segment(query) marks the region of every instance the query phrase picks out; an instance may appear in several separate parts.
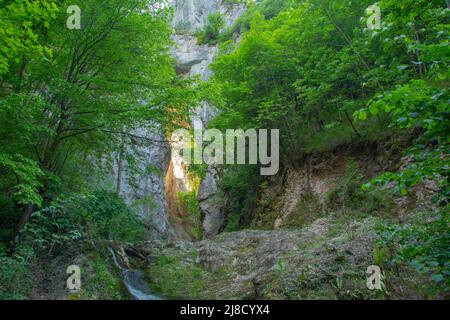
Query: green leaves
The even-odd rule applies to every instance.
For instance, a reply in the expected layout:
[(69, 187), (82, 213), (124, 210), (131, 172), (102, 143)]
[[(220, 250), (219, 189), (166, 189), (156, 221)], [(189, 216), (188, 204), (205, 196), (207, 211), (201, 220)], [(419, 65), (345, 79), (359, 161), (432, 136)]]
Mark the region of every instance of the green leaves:
[(438, 214), (428, 213), (427, 218), (427, 223), (415, 223), (411, 226), (390, 225), (386, 225), (381, 228), (378, 233), (380, 237), (377, 242), (378, 246), (391, 249), (390, 265), (398, 267), (405, 263), (409, 264), (418, 271), (427, 274), (433, 282), (437, 283), (439, 292), (446, 292), (450, 283), (450, 255), (448, 250), (448, 246), (450, 239), (450, 235), (448, 231), (450, 220), (447, 207), (441, 210)]
[[(366, 120), (367, 110), (383, 110), (390, 115), (391, 126), (396, 126), (402, 129), (410, 129), (416, 127), (424, 128), (425, 133), (419, 140), (417, 145), (406, 151), (413, 156), (413, 161), (405, 166), (403, 171), (396, 174), (385, 174), (376, 180), (383, 183), (394, 181), (398, 183), (396, 190), (403, 196), (407, 195), (410, 189), (417, 184), (425, 180), (437, 180), (442, 188), (448, 188), (445, 177), (449, 168), (449, 160), (445, 155), (449, 153), (448, 144), (448, 129), (450, 125), (450, 112), (448, 105), (450, 94), (447, 89), (440, 89), (429, 85), (423, 80), (413, 80), (402, 86), (398, 86), (395, 90), (387, 92), (370, 101), (368, 108), (355, 112), (355, 117), (362, 121)], [(437, 146), (431, 147), (425, 146), (432, 141), (437, 142)]]
[(44, 254), (55, 253), (59, 250), (63, 250), (70, 244), (83, 238), (91, 240), (112, 240), (130, 242), (143, 240), (147, 232), (144, 226), (122, 200), (115, 195), (107, 192), (100, 191), (90, 194), (75, 195), (68, 198), (63, 198), (53, 201), (51, 205), (33, 213), (31, 220), (21, 232), (22, 243), (31, 244), (38, 252), (44, 250)]
[[(58, 1), (0, 0), (0, 145), (0, 196), (14, 200), (13, 209), (9, 210), (11, 222), (2, 226), (10, 229), (19, 219), (19, 214), (24, 212), (22, 205), (39, 207), (63, 193), (85, 192), (104, 182), (106, 174), (110, 180), (109, 161), (122, 146), (143, 145), (142, 141), (149, 141), (132, 135), (138, 127), (144, 136), (152, 131), (170, 130), (188, 116), (189, 107), (198, 105), (200, 91), (196, 81), (177, 77), (169, 50), (171, 43), (170, 8), (156, 9), (152, 5), (160, 2), (156, 0), (81, 0), (76, 3), (82, 10), (82, 30), (69, 30), (66, 26), (67, 8), (74, 3), (68, 0)], [(122, 231), (120, 225), (130, 221), (128, 215), (119, 214), (104, 222), (117, 225), (121, 237), (126, 238), (126, 233), (133, 235), (133, 230)], [(131, 152), (127, 159), (127, 171), (139, 170), (139, 165)], [(27, 220), (28, 215), (24, 215), (22, 221)]]
[(39, 37), (43, 35), (45, 29), (48, 29), (51, 23), (56, 16), (58, 9), (56, 1), (50, 0), (33, 1), (21, 0), (17, 0), (0, 8), (0, 80), (7, 73), (11, 65), (19, 62), (25, 56), (29, 56), (33, 58), (39, 57), (46, 53), (46, 49), (39, 41)]
[(26, 204), (31, 203), (39, 206), (42, 205), (42, 199), (39, 192), (39, 189), (42, 185), (39, 180), (43, 176), (43, 172), (39, 167), (38, 163), (19, 154), (11, 155), (0, 153), (0, 169), (6, 169), (8, 173), (13, 174), (16, 179), (14, 186), (12, 188), (13, 195), (16, 201), (21, 204)]
[(431, 279), (432, 281), (437, 282), (442, 282), (444, 279), (444, 275), (442, 274), (436, 274), (432, 276)]
[(200, 30), (197, 34), (198, 44), (209, 44), (211, 45), (217, 43), (221, 30), (225, 24), (225, 20), (221, 13), (216, 13), (212, 14), (209, 14), (207, 23), (203, 30)]
[(363, 109), (359, 111), (358, 111), (355, 113), (357, 116), (359, 120), (363, 121), (367, 120), (367, 114), (365, 110)]
[[(359, 19), (369, 4), (374, 3), (345, 1), (296, 1), (268, 19), (264, 9), (267, 4), (275, 5), (276, 1), (266, 1), (253, 7), (248, 30), (242, 34), (239, 43), (233, 48), (228, 44), (212, 65), (215, 76), (214, 81), (222, 85), (225, 107), (219, 118), (221, 122), (233, 123), (235, 127), (276, 127), (281, 129), (283, 158), (287, 162), (298, 161), (302, 153), (329, 150), (357, 139), (370, 139), (388, 134), (384, 119), (386, 115), (384, 110), (390, 107), (373, 104), (368, 108), (361, 109), (373, 95), (383, 87), (393, 87), (400, 80), (396, 77), (406, 77), (410, 74), (400, 74), (395, 66), (391, 66), (392, 59), (387, 52), (382, 52), (380, 44), (367, 39), (368, 35), (360, 30)], [(356, 124), (351, 117), (354, 112), (357, 120)], [(391, 60), (385, 62), (381, 57)], [(371, 116), (377, 117), (373, 122)], [(364, 124), (359, 122), (371, 120)]]

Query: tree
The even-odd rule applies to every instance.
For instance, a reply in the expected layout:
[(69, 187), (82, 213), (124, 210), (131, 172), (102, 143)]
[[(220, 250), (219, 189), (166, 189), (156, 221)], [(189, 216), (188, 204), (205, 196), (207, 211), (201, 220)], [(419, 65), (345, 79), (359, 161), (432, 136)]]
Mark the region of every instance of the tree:
[[(66, 28), (67, 12), (61, 9), (52, 21), (53, 27), (45, 32), (45, 37), (37, 38), (33, 36), (37, 48), (52, 48), (39, 50), (35, 56), (26, 55), (26, 63), (20, 66), (20, 72), (16, 72), (18, 64), (14, 59), (20, 49), (10, 51), (2, 58), (9, 61), (9, 72), (2, 82), (6, 88), (0, 101), (0, 124), (4, 135), (0, 136), (1, 143), (11, 145), (4, 151), (0, 165), (7, 176), (17, 175), (19, 167), (28, 165), (30, 176), (6, 186), (6, 190), (16, 190), (26, 182), (28, 188), (27, 197), (20, 195), (20, 203), (25, 205), (25, 211), (16, 229), (15, 235), (27, 221), (35, 205), (41, 205), (43, 197), (50, 199), (65, 189), (75, 191), (87, 185), (85, 180), (82, 185), (74, 187), (74, 180), (83, 181), (77, 177), (89, 175), (88, 168), (110, 156), (124, 143), (147, 138), (132, 134), (135, 128), (152, 130), (156, 123), (170, 127), (173, 119), (187, 114), (187, 107), (196, 97), (195, 88), (188, 87), (190, 80), (178, 80), (169, 53), (171, 29), (169, 22), (171, 10), (154, 6), (157, 1), (135, 0), (112, 0), (106, 1), (85, 0), (77, 2), (81, 9), (82, 30), (70, 30)], [(25, 11), (17, 15), (24, 21), (30, 21), (35, 12), (17, 4)], [(10, 35), (18, 43), (22, 42), (20, 33)], [(64, 0), (58, 8), (67, 8), (72, 2)], [(12, 166), (11, 161), (20, 161), (16, 166)], [(45, 1), (41, 3), (45, 9), (49, 5)], [(9, 5), (8, 10), (16, 7)]]
[(14, 1), (6, 0), (0, 1), (0, 80), (8, 71), (12, 63), (20, 63), (22, 72), (28, 60), (33, 57), (49, 53), (48, 48), (43, 45), (41, 41), (47, 32), (58, 11), (57, 2), (50, 0), (33, 1), (21, 0)]

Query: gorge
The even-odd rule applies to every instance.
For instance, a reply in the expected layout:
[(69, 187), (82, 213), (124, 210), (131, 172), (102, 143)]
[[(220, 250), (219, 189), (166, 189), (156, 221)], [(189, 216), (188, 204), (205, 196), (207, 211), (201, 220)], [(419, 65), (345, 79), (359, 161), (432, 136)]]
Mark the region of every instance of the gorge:
[[(448, 70), (449, 8), (444, 0), (327, 0), (80, 0), (4, 1), (0, 1), (0, 288), (0, 300), (311, 300), (321, 299), (358, 300), (449, 299), (450, 285), (449, 216), (449, 109)], [(215, 316), (220, 309), (206, 309), (190, 302), (180, 310), (188, 315)], [(245, 312), (262, 312), (249, 307)]]
[[(129, 205), (150, 198), (150, 201), (138, 205), (139, 216), (151, 227), (155, 238), (187, 239), (191, 238), (175, 220), (186, 215), (179, 207), (178, 193), (193, 191), (185, 168), (177, 154), (170, 151), (170, 145), (163, 134), (144, 132), (137, 130), (137, 135), (146, 136), (151, 140), (143, 140), (141, 144), (132, 146), (128, 151), (139, 158), (139, 167), (157, 167), (156, 171), (137, 176), (127, 171), (127, 163), (117, 156), (114, 173), (115, 179), (119, 185), (120, 195), (124, 197)], [(227, 26), (231, 26), (246, 8), (243, 4), (228, 4), (218, 0), (175, 0), (170, 3), (174, 9), (174, 19), (172, 23), (175, 29), (175, 33), (172, 38), (174, 45), (171, 53), (175, 60), (178, 72), (181, 76), (190, 77), (199, 76), (202, 81), (207, 81), (211, 75), (209, 65), (213, 60), (218, 51), (218, 45), (198, 44), (195, 33), (206, 25), (210, 14), (220, 13), (224, 16)], [(223, 204), (221, 200), (217, 200), (218, 188), (217, 184), (218, 174), (218, 169), (213, 166), (209, 166), (206, 171), (206, 175), (200, 183), (198, 192), (199, 196), (201, 213), (203, 217), (203, 227), (205, 235), (216, 235), (225, 221)], [(207, 127), (208, 123), (216, 113), (215, 108), (205, 101), (196, 108), (190, 119), (192, 128), (196, 122), (202, 127)], [(169, 216), (173, 216), (172, 222), (176, 224), (174, 229), (170, 227)], [(156, 143), (152, 141), (161, 141)]]

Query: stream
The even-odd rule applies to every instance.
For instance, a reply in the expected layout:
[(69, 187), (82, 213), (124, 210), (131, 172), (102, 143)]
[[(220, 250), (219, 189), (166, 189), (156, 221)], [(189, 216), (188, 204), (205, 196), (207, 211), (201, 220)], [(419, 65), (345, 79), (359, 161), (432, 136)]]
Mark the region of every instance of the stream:
[(113, 248), (109, 248), (112, 255), (113, 260), (115, 264), (120, 270), (120, 276), (123, 282), (131, 296), (136, 300), (145, 300), (149, 301), (156, 300), (163, 300), (156, 296), (151, 294), (146, 281), (145, 280), (143, 272), (139, 270), (124, 269), (118, 262)]

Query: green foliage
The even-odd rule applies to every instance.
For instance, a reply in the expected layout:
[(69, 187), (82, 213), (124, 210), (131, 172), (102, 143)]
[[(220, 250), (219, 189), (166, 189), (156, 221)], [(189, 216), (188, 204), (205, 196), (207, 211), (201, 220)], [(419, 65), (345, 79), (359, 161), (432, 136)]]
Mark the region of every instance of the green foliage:
[(220, 33), (220, 32), (223, 27), (225, 23), (223, 16), (219, 13), (215, 13), (213, 14), (209, 14), (207, 23), (203, 30), (198, 31), (197, 34), (198, 44), (213, 44), (217, 43)]
[(179, 197), (183, 205), (185, 206), (188, 213), (198, 217), (200, 216), (200, 212), (197, 193), (195, 191), (193, 192), (183, 192), (179, 193)]
[[(12, 229), (27, 220), (32, 206), (35, 211), (21, 233), (13, 253), (3, 261), (18, 270), (17, 277), (30, 276), (25, 270), (28, 264), (15, 266), (18, 247), (27, 246), (40, 260), (64, 255), (64, 249), (78, 247), (86, 240), (95, 242), (108, 239), (127, 242), (143, 240), (149, 232), (119, 197), (105, 192), (93, 192), (105, 184), (105, 175), (110, 174), (115, 153), (130, 145), (138, 147), (149, 141), (132, 133), (137, 128), (153, 130), (159, 125), (169, 130), (176, 119), (188, 114), (187, 105), (194, 105), (198, 95), (190, 85), (195, 82), (177, 78), (169, 52), (171, 43), (170, 8), (155, 9), (156, 0), (100, 0), (60, 1), (0, 0), (0, 143), (2, 147), (0, 153), (0, 234), (2, 242), (10, 241)], [(66, 26), (68, 15), (66, 9), (74, 3), (81, 8), (81, 30), (69, 30)], [(7, 277), (1, 291), (27, 295), (3, 267), (0, 276)], [(139, 167), (131, 149), (124, 157), (130, 172)]]
[(159, 255), (155, 263), (154, 263), (148, 268), (149, 287), (159, 295), (169, 299), (182, 299), (188, 297), (192, 299), (205, 298), (205, 271), (200, 267), (195, 264), (195, 257), (193, 257), (192, 262), (187, 264), (183, 263), (177, 256)]
[(32, 150), (36, 141), (36, 136), (44, 134), (51, 134), (46, 127), (40, 124), (45, 110), (45, 104), (43, 100), (38, 97), (32, 97), (22, 94), (12, 94), (2, 99), (0, 96), (0, 141), (2, 145), (2, 149), (0, 152), (0, 173), (3, 177), (0, 181), (0, 190), (4, 192), (18, 203), (23, 204), (31, 203), (40, 206), (42, 203), (42, 198), (40, 194), (40, 190), (44, 173), (38, 161), (35, 160), (27, 150)]
[[(341, 213), (382, 214), (390, 209), (389, 197), (379, 190), (368, 189), (374, 185), (396, 181), (395, 191), (404, 196), (419, 182), (434, 180), (440, 189), (434, 203), (444, 208), (434, 221), (409, 226), (389, 225), (380, 231), (381, 239), (376, 252), (376, 262), (388, 261), (393, 267), (407, 263), (425, 274), (445, 293), (449, 286), (448, 251), (449, 96), (448, 86), (449, 38), (448, 8), (443, 0), (379, 0), (382, 11), (382, 29), (367, 30), (364, 10), (374, 2), (370, 0), (266, 0), (258, 1), (224, 0), (225, 4), (246, 3), (248, 10), (233, 26), (226, 28), (224, 19), (219, 13), (209, 15), (205, 28), (197, 33), (199, 44), (221, 44), (219, 55), (212, 66), (215, 75), (209, 83), (199, 85), (195, 79), (178, 79), (169, 50), (171, 44), (170, 9), (149, 9), (158, 0), (78, 0), (82, 11), (82, 30), (68, 30), (65, 25), (69, 0), (57, 1), (0, 0), (0, 238), (5, 241), (26, 206), (33, 205), (37, 209), (24, 229), (14, 252), (8, 255), (2, 243), (0, 249), (0, 299), (21, 299), (29, 296), (31, 285), (30, 264), (35, 255), (46, 257), (58, 254), (67, 246), (87, 240), (113, 240), (132, 242), (143, 240), (148, 231), (121, 199), (106, 191), (94, 192), (115, 160), (112, 155), (120, 153), (132, 174), (155, 173), (155, 168), (139, 168), (140, 160), (131, 149), (148, 146), (148, 139), (132, 134), (138, 127), (143, 132), (164, 128), (168, 134), (188, 119), (190, 108), (205, 100), (217, 106), (222, 113), (209, 125), (220, 129), (277, 128), (281, 130), (281, 156), (284, 166), (296, 166), (312, 153), (328, 151), (356, 142), (378, 139), (401, 130), (415, 137), (414, 145), (405, 152), (410, 161), (397, 173), (387, 172), (360, 189), (364, 179), (355, 163), (349, 163), (347, 173), (329, 195), (328, 209)], [(262, 185), (257, 166), (228, 166), (220, 186), (227, 200), (228, 222), (225, 231), (234, 231), (250, 225)], [(153, 285), (169, 297), (204, 297), (205, 271), (194, 264), (180, 264), (176, 257), (161, 256), (156, 263), (157, 277), (151, 274)], [(94, 276), (83, 294), (88, 298), (120, 298), (118, 282), (104, 260), (94, 257)], [(308, 195), (299, 202), (292, 225), (302, 226), (320, 215), (324, 209), (314, 195)], [(201, 237), (200, 213), (196, 191), (178, 195), (193, 223), (195, 236)], [(345, 279), (335, 278), (336, 295), (344, 298)], [(189, 170), (197, 177), (204, 177), (206, 166), (192, 166)], [(187, 26), (177, 25), (176, 32), (184, 32)], [(239, 35), (240, 43), (231, 41)]]
[[(72, 193), (91, 191), (93, 184), (99, 185), (108, 159), (124, 145), (142, 144), (145, 139), (128, 133), (139, 127), (154, 131), (156, 123), (170, 127), (172, 120), (187, 114), (187, 105), (195, 105), (197, 94), (194, 88), (190, 89), (191, 80), (177, 80), (169, 50), (171, 30), (169, 9), (154, 10), (149, 8), (154, 1), (134, 0), (113, 0), (107, 1), (83, 0), (76, 4), (82, 8), (82, 30), (70, 30), (66, 28), (67, 12), (56, 8), (65, 8), (74, 3), (67, 1), (58, 2), (58, 7), (52, 0), (38, 1), (1, 1), (0, 18), (1, 33), (0, 52), (0, 141), (3, 147), (0, 153), (0, 192), (14, 198), (18, 205), (42, 205), (42, 198), (54, 199), (62, 192)], [(135, 165), (131, 152), (126, 155), (130, 169)], [(166, 112), (170, 105), (171, 112)]]
[(122, 290), (121, 283), (117, 276), (113, 274), (106, 260), (97, 253), (90, 253), (89, 249), (81, 245), (81, 241), (86, 240), (97, 242), (104, 240), (111, 240), (127, 242), (143, 241), (148, 233), (145, 227), (117, 195), (101, 191), (92, 194), (75, 196), (55, 201), (50, 205), (34, 213), (30, 220), (20, 234), (20, 239), (11, 255), (0, 250), (0, 299), (27, 299), (35, 283), (32, 278), (33, 270), (39, 260), (47, 261), (56, 257), (63, 257), (69, 248), (82, 248), (84, 255), (94, 254), (92, 269), (89, 259), (89, 266), (86, 266), (86, 280), (78, 297), (84, 299), (122, 299)]
[(380, 238), (377, 242), (378, 247), (384, 248), (389, 250), (390, 255), (384, 257), (384, 261), (391, 268), (398, 268), (405, 264), (410, 265), (418, 271), (428, 275), (429, 279), (435, 284), (434, 289), (434, 294), (447, 294), (450, 286), (450, 254), (448, 248), (450, 241), (450, 235), (449, 231), (450, 223), (450, 217), (448, 211), (449, 207), (447, 206), (440, 211), (437, 215), (431, 214), (432, 220), (425, 223), (421, 222), (415, 223), (411, 225), (399, 225), (395, 224), (385, 225), (380, 228), (378, 232)]
[[(287, 163), (295, 163), (302, 159), (303, 154), (326, 149), (328, 145), (340, 145), (361, 135), (350, 116), (375, 90), (377, 84), (371, 79), (372, 75), (364, 71), (364, 63), (349, 42), (355, 41), (360, 34), (353, 29), (359, 25), (359, 19), (365, 8), (365, 2), (356, 4), (345, 1), (336, 1), (332, 4), (319, 1), (313, 1), (294, 3), (286, 8), (278, 1), (266, 1), (254, 7), (249, 30), (243, 34), (242, 39), (235, 48), (225, 46), (212, 66), (215, 76), (213, 80), (221, 85), (225, 101), (221, 114), (213, 124), (226, 128), (280, 128), (281, 156)], [(321, 143), (321, 139), (329, 137), (335, 138), (338, 131), (336, 142)], [(274, 6), (274, 16), (265, 12), (265, 5)], [(323, 138), (315, 137), (321, 133)], [(361, 81), (368, 83), (362, 86)]]
[(146, 229), (142, 223), (137, 217), (126, 205), (122, 199), (115, 194), (103, 191), (99, 191), (91, 195), (84, 196), (72, 203), (70, 207), (74, 214), (76, 220), (81, 226), (85, 228), (85, 234), (94, 239), (106, 239), (127, 242), (134, 242), (144, 240), (147, 233)]
[(7, 169), (7, 174), (10, 173), (15, 177), (16, 181), (10, 189), (13, 194), (13, 196), (17, 203), (24, 204), (30, 203), (38, 205), (42, 205), (42, 199), (39, 193), (39, 189), (42, 185), (38, 179), (44, 174), (36, 162), (30, 159), (26, 158), (19, 154), (11, 155), (0, 153), (0, 169)]
[(242, 213), (240, 212), (231, 212), (230, 214), (229, 212), (227, 219), (227, 223), (224, 229), (224, 232), (233, 232), (242, 229), (241, 221), (241, 217)]
[(57, 1), (49, 0), (36, 1), (20, 0), (13, 1), (3, 0), (0, 3), (0, 81), (11, 65), (11, 61), (17, 63), (26, 57), (48, 54), (51, 52), (49, 48), (42, 44), (42, 39), (56, 17), (56, 13), (58, 12)]
[(187, 213), (187, 217), (185, 218), (185, 222), (189, 222), (192, 226), (191, 232), (197, 240), (202, 238), (202, 232), (201, 215), (197, 191), (193, 190), (195, 191), (189, 192), (181, 192), (178, 194), (178, 198), (182, 206)]
[(205, 164), (195, 164), (193, 163), (189, 165), (188, 170), (191, 176), (192, 176), (196, 177), (200, 179), (204, 179), (206, 175), (207, 169), (207, 165)]
[[(448, 181), (449, 161), (447, 156), (449, 152), (448, 141), (450, 122), (448, 103), (449, 98), (448, 85), (448, 37), (449, 33), (448, 10), (441, 1), (387, 1), (380, 1), (381, 8), (385, 10), (382, 30), (372, 33), (367, 42), (383, 49), (383, 53), (377, 60), (377, 70), (384, 69), (387, 60), (393, 61), (389, 72), (404, 80), (395, 89), (380, 91), (368, 102), (366, 107), (356, 112), (355, 117), (364, 122), (369, 116), (377, 116), (383, 112), (389, 116), (389, 124), (406, 130), (413, 129), (423, 131), (412, 148), (405, 152), (412, 160), (398, 173), (386, 173), (365, 186), (367, 190), (373, 184), (383, 184), (396, 181), (396, 191), (404, 196), (417, 184), (426, 180), (434, 180), (438, 182), (443, 194), (448, 194)], [(397, 14), (407, 9), (408, 14)]]
[[(448, 186), (446, 177), (450, 167), (450, 160), (443, 155), (449, 154), (448, 139), (450, 120), (448, 106), (449, 90), (434, 88), (428, 85), (422, 80), (409, 83), (379, 97), (370, 104), (368, 108), (372, 114), (376, 114), (382, 110), (390, 114), (392, 125), (407, 129), (414, 127), (418, 127), (425, 131), (413, 147), (406, 151), (413, 160), (400, 173), (386, 173), (374, 180), (371, 184), (379, 184), (393, 181), (397, 182), (396, 191), (403, 195), (407, 194), (412, 187), (425, 180), (436, 180), (444, 191)], [(362, 110), (355, 114), (360, 117), (366, 110)], [(367, 183), (366, 188), (372, 185)]]
[[(234, 27), (226, 31), (222, 38), (228, 40), (236, 33), (242, 32), (239, 43), (225, 42), (212, 66), (214, 73), (213, 82), (222, 88), (223, 103), (220, 107), (222, 113), (212, 122), (216, 128), (279, 128), (282, 165), (289, 166), (302, 162), (307, 154), (329, 151), (348, 144), (383, 139), (402, 130), (419, 136), (418, 142), (408, 153), (416, 159), (398, 173), (387, 173), (371, 183), (398, 181), (397, 190), (403, 194), (420, 181), (436, 180), (445, 195), (449, 168), (448, 132), (449, 124), (447, 79), (448, 73), (448, 10), (442, 1), (383, 0), (378, 3), (382, 10), (382, 30), (367, 30), (365, 9), (374, 2), (368, 1), (329, 0), (287, 1), (266, 0), (251, 5)], [(358, 184), (365, 182), (359, 178), (331, 194), (330, 202), (339, 206), (371, 213), (388, 211), (385, 192), (377, 191), (359, 190)], [(230, 216), (239, 215), (236, 210), (230, 210)]]
[(36, 251), (55, 254), (65, 249), (72, 243), (81, 239), (96, 240), (102, 239), (129, 242), (144, 240), (147, 233), (146, 228), (130, 210), (123, 201), (114, 194), (102, 191), (91, 194), (75, 196), (55, 201), (49, 206), (39, 211), (34, 212), (29, 222), (21, 232), (22, 242), (31, 244)]
[(122, 284), (119, 277), (113, 272), (105, 259), (97, 254), (92, 257), (93, 264), (92, 269), (92, 274), (83, 285), (81, 290), (78, 294), (77, 299), (88, 300), (124, 300)]
[(247, 10), (237, 20), (232, 26), (226, 29), (221, 37), (221, 41), (229, 40), (236, 34), (242, 33), (248, 30), (254, 17), (260, 13), (262, 13), (267, 20), (274, 17), (278, 14), (284, 9), (292, 6), (297, 0), (263, 0), (256, 3), (252, 0), (228, 0), (223, 3), (237, 3), (237, 2), (246, 4)]
[(62, 206), (55, 205), (47, 207), (37, 212), (33, 213), (30, 223), (26, 225), (21, 234), (22, 238), (22, 243), (30, 243), (36, 252), (45, 252), (49, 254), (57, 253), (61, 250), (65, 249), (72, 243), (82, 238), (82, 234), (79, 228), (67, 213), (62, 210)]
[[(398, 86), (395, 90), (381, 94), (369, 102), (368, 110), (371, 115), (376, 115), (383, 111), (390, 114), (390, 118), (393, 126), (397, 126), (403, 129), (409, 129), (415, 126), (420, 126), (430, 133), (431, 137), (437, 140), (442, 140), (444, 135), (448, 132), (449, 111), (448, 110), (448, 100), (450, 96), (447, 89), (434, 88), (422, 80), (413, 80), (404, 85)], [(356, 116), (365, 120), (365, 108), (362, 111), (356, 112)]]
[(32, 276), (29, 263), (30, 253), (19, 249), (12, 257), (3, 252), (0, 247), (0, 300), (21, 300), (28, 299), (33, 286)]
[(228, 222), (225, 231), (230, 232), (238, 230), (245, 226), (250, 225), (251, 219), (251, 209), (256, 205), (260, 179), (258, 167), (250, 165), (236, 165), (229, 168), (220, 182), (220, 187), (223, 191), (226, 197), (227, 201)]

